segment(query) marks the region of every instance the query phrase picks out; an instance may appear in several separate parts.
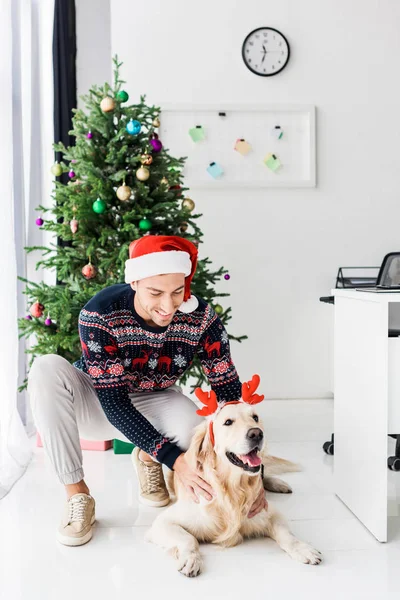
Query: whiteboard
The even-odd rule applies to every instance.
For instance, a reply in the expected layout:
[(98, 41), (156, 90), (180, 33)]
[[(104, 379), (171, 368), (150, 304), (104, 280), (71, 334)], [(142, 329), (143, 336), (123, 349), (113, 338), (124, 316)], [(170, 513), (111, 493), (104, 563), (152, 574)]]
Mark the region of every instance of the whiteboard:
[[(175, 157), (188, 157), (183, 172), (185, 186), (192, 188), (213, 188), (296, 187), (316, 187), (316, 142), (315, 107), (310, 105), (263, 105), (200, 106), (192, 105), (165, 105), (161, 109), (159, 135), (164, 147)], [(245, 139), (252, 146), (246, 157), (234, 150), (237, 139)], [(265, 165), (264, 161), (269, 154), (273, 154), (282, 164), (275, 172)], [(204, 129), (205, 137), (202, 141), (194, 142), (189, 134), (189, 130), (199, 126)], [(215, 179), (206, 171), (211, 163), (219, 165), (224, 173)], [(284, 135), (279, 139), (273, 134), (278, 125)]]

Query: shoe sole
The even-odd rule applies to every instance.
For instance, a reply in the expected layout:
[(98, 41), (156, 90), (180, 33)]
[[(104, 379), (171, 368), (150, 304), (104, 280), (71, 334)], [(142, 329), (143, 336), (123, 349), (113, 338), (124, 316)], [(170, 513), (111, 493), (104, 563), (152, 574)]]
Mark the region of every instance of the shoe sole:
[(94, 514), (90, 522), (91, 527), (89, 531), (83, 537), (76, 538), (69, 536), (64, 536), (58, 532), (57, 535), (57, 541), (62, 544), (68, 546), (78, 546), (83, 545), (87, 543), (91, 540), (93, 533), (92, 527), (95, 522), (95, 516)]
[(153, 507), (162, 507), (166, 506), (171, 502), (170, 498), (160, 501), (156, 501), (148, 500), (144, 498), (139, 494), (139, 501), (141, 504)]
[[(147, 506), (156, 507), (163, 507), (168, 505), (171, 501), (170, 497), (169, 497), (164, 500), (158, 501), (148, 500), (139, 494), (138, 493), (138, 498), (140, 503)], [(132, 462), (138, 479), (139, 480), (138, 472), (135, 460), (132, 458)], [(133, 453), (130, 455), (133, 457)]]

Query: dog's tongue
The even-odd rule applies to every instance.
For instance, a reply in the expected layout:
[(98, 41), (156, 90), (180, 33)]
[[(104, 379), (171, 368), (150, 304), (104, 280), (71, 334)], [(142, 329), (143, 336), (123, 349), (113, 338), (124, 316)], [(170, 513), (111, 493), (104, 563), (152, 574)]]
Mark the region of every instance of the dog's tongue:
[(247, 464), (252, 467), (255, 467), (260, 465), (262, 461), (261, 457), (259, 456), (258, 455), (256, 450), (254, 450), (248, 454), (243, 455), (239, 455), (240, 460), (244, 463)]

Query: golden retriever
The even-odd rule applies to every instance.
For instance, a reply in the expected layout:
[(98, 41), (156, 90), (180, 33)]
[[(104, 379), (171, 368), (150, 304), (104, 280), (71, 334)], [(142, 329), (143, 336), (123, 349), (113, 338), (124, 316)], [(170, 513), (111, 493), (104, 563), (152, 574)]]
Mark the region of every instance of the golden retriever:
[(201, 497), (199, 505), (193, 501), (179, 479), (172, 471), (169, 486), (175, 490), (176, 501), (156, 518), (147, 536), (148, 540), (172, 552), (175, 558), (178, 571), (191, 578), (200, 574), (202, 562), (198, 542), (214, 543), (226, 547), (234, 546), (242, 542), (243, 538), (267, 536), (275, 540), (281, 548), (293, 558), (301, 562), (316, 565), (322, 561), (321, 553), (306, 543), (299, 540), (291, 533), (285, 520), (271, 505), (251, 519), (247, 516), (263, 485), (261, 474), (262, 462), (265, 469), (264, 488), (278, 492), (291, 492), (288, 484), (268, 476), (279, 472), (297, 470), (293, 464), (267, 455), (266, 451), (262, 424), (255, 407), (241, 402), (224, 406), (215, 417), (211, 432), (207, 420), (196, 428), (186, 458), (189, 464), (200, 471), (202, 476), (212, 487), (216, 495), (209, 503)]

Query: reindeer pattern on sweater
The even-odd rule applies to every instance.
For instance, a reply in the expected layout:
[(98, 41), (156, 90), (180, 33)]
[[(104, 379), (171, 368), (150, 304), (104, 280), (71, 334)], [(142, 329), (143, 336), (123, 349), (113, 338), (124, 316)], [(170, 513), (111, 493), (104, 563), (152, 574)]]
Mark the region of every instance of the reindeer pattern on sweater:
[(191, 365), (196, 353), (213, 390), (221, 402), (238, 399), (241, 394), (241, 383), (231, 358), (228, 335), (221, 321), (212, 308), (200, 297), (198, 309), (187, 314), (178, 311), (169, 326), (160, 328), (148, 325), (136, 312), (134, 306), (134, 292), (129, 284), (118, 284), (104, 289), (91, 299), (81, 311), (79, 319), (79, 331), (82, 348), (82, 358), (74, 364), (90, 376), (102, 406), (109, 420), (131, 441), (147, 452), (151, 453), (159, 460), (170, 466), (179, 454), (175, 445), (163, 438), (133, 406), (129, 398), (130, 394), (161, 391), (175, 384)]

